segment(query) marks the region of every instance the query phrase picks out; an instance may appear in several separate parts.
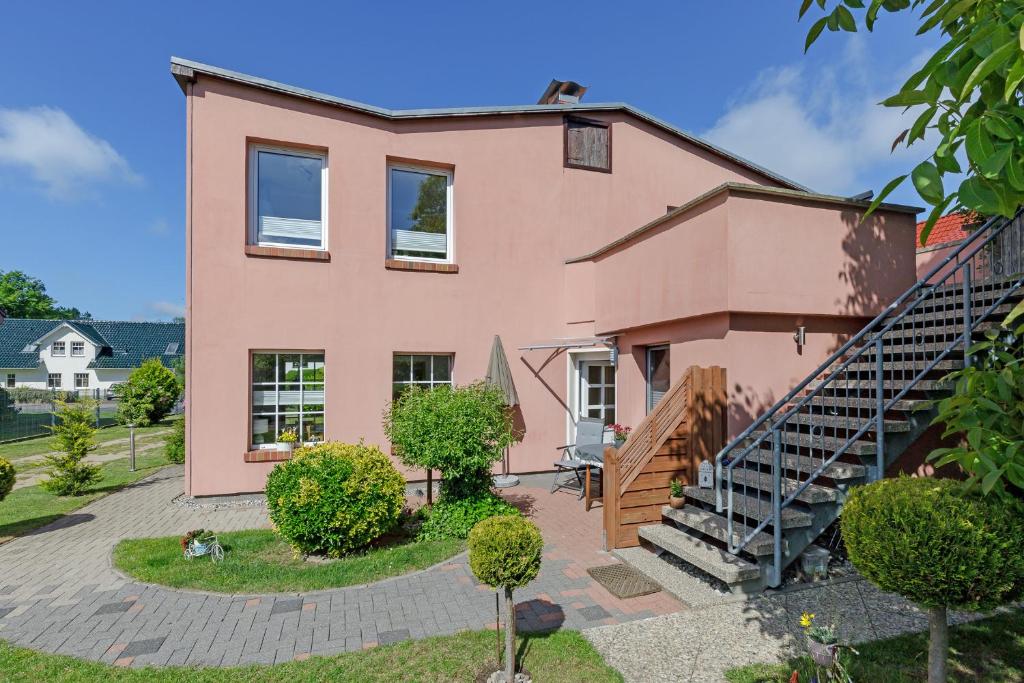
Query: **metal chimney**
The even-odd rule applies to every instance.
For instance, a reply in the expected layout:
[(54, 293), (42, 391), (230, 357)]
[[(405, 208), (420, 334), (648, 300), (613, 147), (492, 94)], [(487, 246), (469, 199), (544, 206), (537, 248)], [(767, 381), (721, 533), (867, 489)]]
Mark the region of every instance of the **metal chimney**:
[(561, 81), (553, 79), (547, 87), (544, 93), (538, 101), (538, 104), (576, 104), (580, 101), (588, 88), (572, 81)]

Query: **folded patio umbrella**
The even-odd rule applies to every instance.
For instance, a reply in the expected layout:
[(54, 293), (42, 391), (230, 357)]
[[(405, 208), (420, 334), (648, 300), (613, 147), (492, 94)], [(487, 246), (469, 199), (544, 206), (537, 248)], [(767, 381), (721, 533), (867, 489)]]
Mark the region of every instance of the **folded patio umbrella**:
[[(486, 383), (497, 387), (501, 390), (504, 396), (506, 406), (510, 410), (519, 404), (519, 398), (512, 377), (508, 361), (499, 335), (495, 335), (493, 342), (487, 372), (484, 379)], [(496, 486), (500, 488), (514, 486), (519, 483), (519, 479), (514, 475), (509, 474), (509, 449), (506, 448), (503, 460), (503, 473), (493, 479)]]

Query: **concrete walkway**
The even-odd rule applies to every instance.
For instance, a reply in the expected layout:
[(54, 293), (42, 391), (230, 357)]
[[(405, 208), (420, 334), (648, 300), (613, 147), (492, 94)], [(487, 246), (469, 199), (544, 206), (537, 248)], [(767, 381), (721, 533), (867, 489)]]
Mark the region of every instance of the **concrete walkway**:
[[(268, 526), (264, 508), (190, 509), (171, 502), (182, 490), (182, 467), (171, 467), (133, 486), (95, 502), (54, 523), (0, 547), (0, 638), (19, 645), (127, 666), (181, 664), (216, 665), (281, 662), (312, 655), (340, 653), (408, 639), (490, 627), (494, 620), (494, 591), (474, 581), (464, 555), (429, 570), (364, 586), (301, 594), (238, 596), (187, 592), (143, 584), (122, 577), (111, 568), (111, 549), (120, 539), (180, 534), (196, 526), (224, 531)], [(541, 575), (527, 588), (517, 592), (519, 628), (537, 630), (618, 624), (677, 611), (683, 606), (665, 593), (620, 601), (590, 579), (585, 567), (615, 561), (600, 550), (600, 508), (584, 515), (581, 503), (566, 493), (550, 495), (545, 487), (524, 485), (510, 490), (508, 497), (526, 510), (544, 531), (546, 543)]]

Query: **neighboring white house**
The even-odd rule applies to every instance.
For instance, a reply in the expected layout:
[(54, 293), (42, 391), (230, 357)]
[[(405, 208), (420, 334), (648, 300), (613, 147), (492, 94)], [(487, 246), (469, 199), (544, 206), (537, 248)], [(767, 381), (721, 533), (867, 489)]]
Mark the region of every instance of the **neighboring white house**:
[(149, 358), (159, 358), (168, 368), (184, 353), (184, 324), (120, 321), (7, 319), (0, 328), (0, 387), (72, 390), (107, 390), (115, 384), (124, 382), (132, 370)]

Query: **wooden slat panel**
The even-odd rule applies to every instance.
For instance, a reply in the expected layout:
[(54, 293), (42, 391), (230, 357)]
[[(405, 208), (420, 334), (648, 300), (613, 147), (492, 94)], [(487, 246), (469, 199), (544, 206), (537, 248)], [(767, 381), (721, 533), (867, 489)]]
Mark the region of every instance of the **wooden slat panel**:
[(639, 508), (635, 508), (623, 511), (620, 516), (620, 524), (623, 525), (645, 522), (650, 523), (656, 523), (662, 520), (661, 505), (656, 506), (652, 505)]

